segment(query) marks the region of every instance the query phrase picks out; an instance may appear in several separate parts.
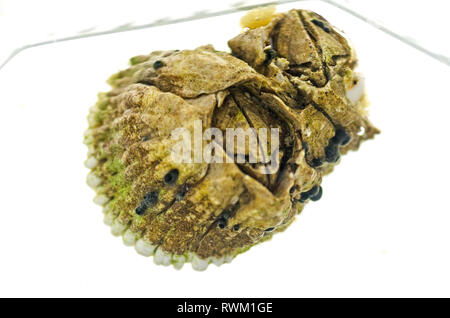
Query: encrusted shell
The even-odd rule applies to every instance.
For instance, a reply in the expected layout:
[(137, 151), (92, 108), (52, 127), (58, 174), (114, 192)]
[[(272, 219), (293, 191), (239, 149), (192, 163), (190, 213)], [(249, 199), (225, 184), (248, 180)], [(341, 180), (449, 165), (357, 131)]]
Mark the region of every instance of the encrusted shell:
[[(86, 181), (97, 193), (93, 202), (104, 207), (105, 224), (110, 225), (112, 234), (122, 236), (125, 245), (134, 247), (139, 254), (153, 257), (155, 263), (180, 268), (186, 262), (191, 262), (194, 269), (203, 270), (211, 263), (218, 265), (230, 262), (235, 256), (287, 227), (308, 201), (319, 199), (322, 193), (321, 180), (348, 150), (356, 150), (362, 141), (373, 137), (379, 131), (367, 120), (361, 77), (353, 71), (356, 64), (355, 54), (344, 38), (333, 29), (326, 20), (314, 13), (302, 10), (292, 10), (287, 13), (274, 15), (265, 25), (247, 30), (228, 42), (233, 54), (216, 51), (210, 46), (180, 51), (160, 51), (132, 58), (130, 67), (112, 76), (109, 80), (111, 91), (99, 94), (98, 102), (90, 111), (85, 139), (89, 152), (85, 165), (91, 170)], [(280, 133), (280, 167), (272, 174), (265, 174), (251, 163), (176, 163), (170, 158), (175, 141), (170, 137), (173, 130), (182, 127), (193, 133), (198, 120), (203, 130), (214, 126), (224, 132), (228, 128), (278, 128)], [(239, 154), (248, 156), (246, 149), (236, 149)]]

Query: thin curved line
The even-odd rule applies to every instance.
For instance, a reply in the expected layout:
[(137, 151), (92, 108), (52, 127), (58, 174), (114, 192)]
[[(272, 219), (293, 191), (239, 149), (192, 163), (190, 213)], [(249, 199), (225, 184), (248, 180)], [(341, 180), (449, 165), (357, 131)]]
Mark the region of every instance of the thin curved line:
[(13, 50), (12, 52), (5, 60), (0, 66), (0, 70), (9, 62), (19, 53), (25, 49), (27, 47), (21, 47), (23, 48), (18, 48)]
[(372, 20), (371, 20), (347, 7), (336, 2), (332, 0), (319, 0), (329, 4), (359, 19), (375, 28), (376, 28), (383, 32), (404, 43), (425, 54), (433, 58), (446, 65), (446, 66), (450, 66), (450, 58), (433, 52), (418, 44), (411, 41), (399, 34)]
[(239, 3), (235, 4), (236, 7), (220, 11), (212, 12), (199, 12), (187, 17), (184, 17), (176, 19), (162, 19), (146, 24), (138, 25), (134, 25), (130, 23), (122, 25), (123, 26), (103, 31), (81, 34), (50, 40), (35, 43), (23, 46), (16, 49), (9, 56), (0, 66), (0, 70), (19, 53), (27, 49), (57, 43), (74, 40), (118, 33), (126, 32), (160, 26), (169, 25), (198, 20), (225, 15), (248, 10), (263, 6), (288, 3), (293, 2), (306, 1), (304, 0), (281, 0), (279, 1), (272, 1), (251, 5), (238, 6)]
[[(284, 4), (293, 2), (306, 1), (304, 0), (280, 0), (278, 1), (271, 1), (258, 4), (239, 6), (239, 3), (235, 4), (235, 7), (221, 11), (213, 12), (206, 12), (198, 13), (188, 17), (181, 18), (170, 20), (158, 20), (147, 24), (139, 25), (126, 24), (119, 28), (115, 28), (103, 31), (76, 35), (26, 45), (15, 49), (0, 66), (0, 70), (16, 56), (24, 50), (40, 46), (73, 40), (112, 34), (131, 31), (154, 27), (181, 23), (215, 17), (238, 12), (248, 10), (267, 5), (278, 4)], [(399, 34), (392, 31), (380, 24), (358, 13), (351, 9), (332, 0), (308, 0), (311, 1), (321, 1), (333, 6), (359, 19), (373, 27), (412, 47), (417, 50), (450, 67), (450, 58), (433, 52), (416, 43), (405, 38)]]

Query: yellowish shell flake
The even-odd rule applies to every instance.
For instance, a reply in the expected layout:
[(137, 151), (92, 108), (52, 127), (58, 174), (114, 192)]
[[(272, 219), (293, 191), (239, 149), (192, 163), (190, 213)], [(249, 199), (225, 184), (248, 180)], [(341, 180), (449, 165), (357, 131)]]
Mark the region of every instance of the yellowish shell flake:
[(248, 28), (253, 29), (264, 26), (270, 23), (271, 20), (275, 17), (276, 13), (276, 7), (273, 5), (264, 7), (254, 9), (247, 12), (247, 14), (242, 17), (240, 21), (241, 28)]

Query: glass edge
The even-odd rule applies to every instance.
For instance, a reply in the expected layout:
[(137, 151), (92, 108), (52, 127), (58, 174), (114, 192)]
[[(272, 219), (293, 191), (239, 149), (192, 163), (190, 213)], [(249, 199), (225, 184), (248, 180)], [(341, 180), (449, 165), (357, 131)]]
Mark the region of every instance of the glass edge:
[(94, 28), (63, 37), (49, 38), (37, 42), (26, 44), (11, 51), (3, 61), (0, 61), (0, 71), (16, 56), (21, 52), (30, 48), (68, 41), (99, 36), (131, 31), (186, 22), (215, 17), (253, 9), (261, 6), (286, 4), (288, 3), (306, 1), (313, 1), (326, 3), (347, 13), (394, 38), (440, 62), (447, 66), (450, 66), (450, 58), (429, 50), (417, 42), (399, 34), (380, 23), (351, 9), (351, 7), (333, 0), (279, 0), (277, 1), (263, 1), (256, 3), (249, 4), (249, 1), (240, 1), (223, 10), (213, 11), (194, 12), (184, 17), (172, 19), (168, 18), (163, 18), (143, 24), (138, 24), (130, 23), (109, 29), (98, 31)]

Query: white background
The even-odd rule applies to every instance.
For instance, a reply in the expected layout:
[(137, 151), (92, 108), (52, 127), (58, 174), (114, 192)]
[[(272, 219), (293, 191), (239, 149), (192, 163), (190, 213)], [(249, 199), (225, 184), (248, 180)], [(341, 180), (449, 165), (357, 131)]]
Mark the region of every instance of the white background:
[[(109, 89), (104, 81), (111, 73), (125, 67), (129, 57), (159, 49), (193, 48), (201, 44), (210, 43), (226, 51), (226, 41), (239, 31), (239, 14), (176, 25), (63, 43), (23, 51), (0, 72), (0, 296), (60, 296), (188, 297), (411, 296), (450, 296), (450, 248), (449, 168), (447, 163), (450, 156), (448, 118), (450, 114), (449, 85), (450, 68), (348, 15), (325, 4), (307, 1), (278, 7), (280, 12), (292, 7), (313, 9), (345, 31), (355, 46), (360, 59), (360, 70), (365, 73), (371, 105), (371, 121), (382, 130), (382, 134), (362, 145), (360, 151), (345, 156), (339, 166), (323, 181), (324, 195), (319, 202), (308, 204), (303, 212), (285, 232), (239, 256), (230, 264), (220, 267), (210, 266), (206, 272), (194, 272), (188, 263), (181, 271), (154, 265), (151, 258), (142, 257), (113, 237), (102, 221), (101, 209), (92, 202), (93, 192), (85, 183), (86, 169), (83, 165), (87, 151), (82, 142), (88, 109), (96, 100), (96, 92)], [(52, 6), (50, 2), (0, 1), (0, 12), (3, 16), (2, 40), (14, 42), (16, 34), (27, 34), (27, 30), (58, 20), (53, 29), (66, 26), (57, 12), (74, 13), (67, 21), (85, 23), (81, 9), (74, 11)], [(378, 1), (378, 13), (385, 11), (406, 23), (419, 12), (388, 7), (385, 1)], [(104, 17), (120, 16), (118, 12), (105, 6), (85, 7), (87, 19), (96, 12)], [(170, 17), (172, 8), (183, 11), (181, 1), (178, 7), (164, 1), (158, 4), (158, 11)], [(440, 26), (432, 36), (437, 47), (448, 32)], [(134, 10), (141, 18), (144, 10)], [(123, 15), (131, 15), (133, 10), (127, 9)], [(366, 9), (376, 7), (368, 2)]]

